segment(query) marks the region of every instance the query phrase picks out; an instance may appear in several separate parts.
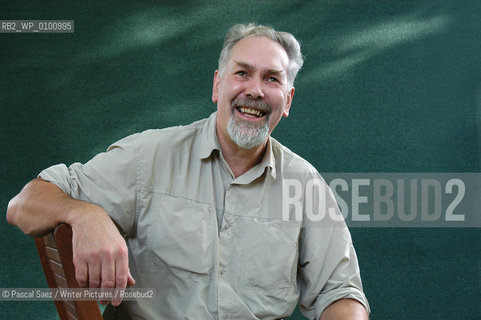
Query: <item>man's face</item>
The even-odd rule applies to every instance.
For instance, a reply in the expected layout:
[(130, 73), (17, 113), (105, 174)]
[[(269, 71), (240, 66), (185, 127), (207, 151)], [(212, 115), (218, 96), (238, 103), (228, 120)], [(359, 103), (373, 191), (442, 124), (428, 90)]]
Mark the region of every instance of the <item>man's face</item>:
[(294, 93), (294, 89), (289, 90), (287, 79), (287, 73), (289, 61), (287, 54), (281, 45), (267, 38), (255, 36), (240, 40), (232, 49), (223, 74), (221, 78), (218, 69), (215, 73), (212, 100), (217, 103), (217, 134), (222, 141), (233, 142), (242, 148), (249, 149), (266, 141), (267, 137), (275, 128), (282, 116), (287, 117)]

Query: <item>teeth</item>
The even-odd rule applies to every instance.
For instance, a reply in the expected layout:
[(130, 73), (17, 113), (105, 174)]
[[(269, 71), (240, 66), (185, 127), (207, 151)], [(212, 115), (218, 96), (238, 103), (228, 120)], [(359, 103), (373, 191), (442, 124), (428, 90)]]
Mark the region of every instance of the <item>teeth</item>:
[(251, 115), (258, 117), (260, 117), (265, 113), (259, 110), (252, 109), (243, 107), (239, 107), (238, 110), (243, 113)]

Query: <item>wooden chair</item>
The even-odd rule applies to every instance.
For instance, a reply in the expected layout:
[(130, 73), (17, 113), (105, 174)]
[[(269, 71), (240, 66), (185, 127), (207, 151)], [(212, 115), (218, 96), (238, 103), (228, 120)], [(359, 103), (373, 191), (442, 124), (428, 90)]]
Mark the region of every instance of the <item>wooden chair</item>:
[[(66, 224), (60, 224), (54, 231), (43, 237), (35, 238), (36, 245), (47, 281), (50, 288), (80, 288), (75, 278), (75, 271), (73, 263), (72, 242), (72, 231), (70, 226)], [(96, 301), (54, 301), (58, 313), (61, 320), (98, 320), (102, 319), (100, 309)]]

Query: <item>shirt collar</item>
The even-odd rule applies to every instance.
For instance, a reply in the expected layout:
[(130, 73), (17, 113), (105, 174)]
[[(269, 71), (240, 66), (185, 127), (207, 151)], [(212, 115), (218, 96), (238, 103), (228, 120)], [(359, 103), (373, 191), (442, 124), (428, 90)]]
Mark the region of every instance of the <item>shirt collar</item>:
[(268, 139), (265, 154), (261, 162), (262, 166), (265, 168), (271, 168), (270, 173), (274, 180), (276, 179), (276, 171), (275, 158), (272, 147), (272, 139), (269, 135)]
[(201, 140), (202, 142), (202, 147), (200, 151), (200, 159), (205, 159), (209, 157), (215, 149), (221, 151), (220, 145), (217, 138), (216, 129), (216, 116), (217, 112), (213, 112), (205, 122), (201, 132), (202, 136)]
[[(206, 121), (202, 130), (202, 147), (200, 153), (200, 159), (205, 159), (209, 158), (214, 150), (221, 152), (220, 144), (219, 143), (216, 132), (216, 120), (217, 112), (213, 112)], [(236, 179), (243, 180), (242, 177), (248, 175), (250, 178), (245, 177), (249, 180), (253, 180), (252, 175), (256, 178), (263, 174), (265, 170), (270, 168), (270, 173), (274, 180), (276, 179), (276, 171), (275, 158), (272, 147), (271, 137), (269, 135), (266, 147), (266, 151), (260, 163), (241, 176)]]

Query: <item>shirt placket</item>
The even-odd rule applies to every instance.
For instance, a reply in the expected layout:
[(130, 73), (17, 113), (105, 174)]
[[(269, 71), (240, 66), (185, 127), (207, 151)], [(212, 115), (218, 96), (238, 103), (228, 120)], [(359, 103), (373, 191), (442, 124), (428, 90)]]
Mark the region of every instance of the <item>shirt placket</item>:
[[(232, 295), (232, 289), (228, 280), (229, 264), (230, 256), (232, 253), (232, 236), (230, 232), (231, 220), (229, 215), (224, 214), (222, 221), (222, 226), (219, 233), (219, 251), (218, 286), (218, 311), (219, 319), (227, 320), (228, 319), (234, 319), (235, 317), (233, 307), (234, 309), (235, 301)], [(225, 202), (225, 212), (229, 212), (229, 200), (233, 191), (233, 186), (229, 184), (226, 189)]]
[(258, 318), (249, 315), (250, 313), (239, 299), (240, 299), (230, 282), (241, 272), (240, 266), (233, 265), (229, 265), (229, 261), (232, 261), (231, 255), (236, 253), (233, 249), (235, 238), (231, 229), (235, 219), (232, 213), (237, 213), (239, 208), (235, 207), (246, 205), (239, 202), (239, 188), (252, 182), (262, 174), (264, 169), (260, 170), (256, 168), (236, 179), (221, 154), (220, 159), (221, 163), (233, 179), (225, 186), (224, 207), (224, 214), (221, 220), (222, 224), (219, 233), (218, 249), (219, 263), (217, 279), (218, 283), (217, 297), (218, 307), (218, 316), (220, 320), (237, 319), (249, 320)]

